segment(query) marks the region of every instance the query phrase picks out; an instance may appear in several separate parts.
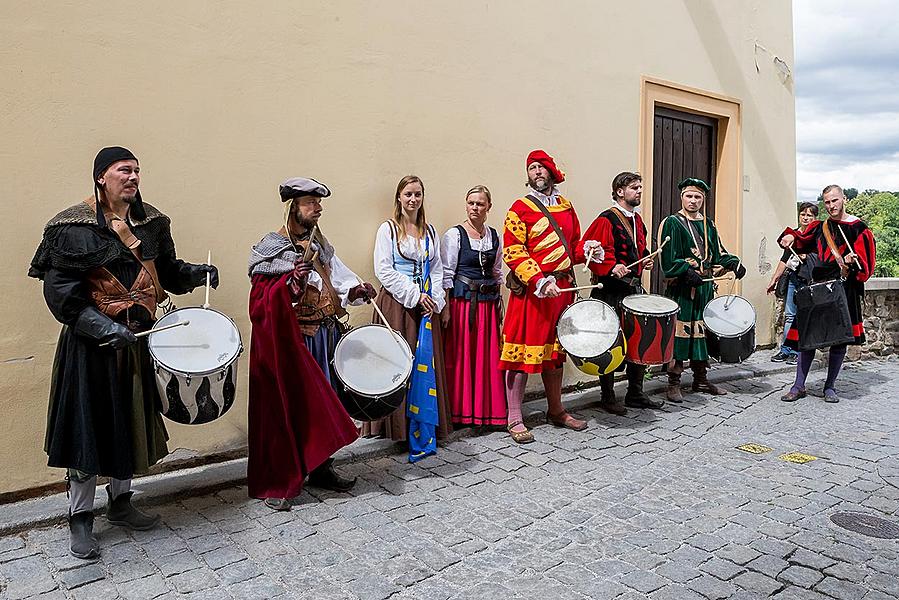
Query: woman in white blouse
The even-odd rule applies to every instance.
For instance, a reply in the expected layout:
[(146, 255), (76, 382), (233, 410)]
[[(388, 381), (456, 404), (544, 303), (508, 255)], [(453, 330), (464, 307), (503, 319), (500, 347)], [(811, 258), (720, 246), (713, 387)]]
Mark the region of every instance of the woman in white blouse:
[(501, 239), (495, 229), (485, 224), (492, 202), (490, 191), (484, 186), (475, 186), (467, 192), (465, 199), (467, 220), (445, 232), (441, 252), (443, 263), (443, 284), (448, 300), (442, 314), (445, 341), (444, 350), (447, 387), (453, 423), (467, 425), (505, 426), (508, 418), (503, 375), (498, 368), (501, 343), (502, 302), (501, 291), (502, 274)]
[[(418, 176), (410, 175), (399, 180), (394, 201), (394, 214), (392, 219), (382, 223), (377, 232), (374, 253), (374, 272), (382, 286), (376, 300), (392, 328), (400, 332), (414, 351), (416, 347), (420, 320), (424, 314), (432, 315), (433, 356), (436, 379), (439, 422), (437, 429), (437, 439), (445, 438), (452, 430), (448, 403), (446, 397), (446, 384), (443, 362), (443, 346), (439, 316), (445, 305), (445, 296), (443, 288), (443, 267), (440, 255), (439, 239), (433, 227), (426, 222), (424, 206), (424, 185)], [(406, 440), (408, 433), (405, 402), (385, 419), (364, 423), (362, 434), (369, 437), (381, 436), (396, 440)], [(430, 296), (421, 290), (425, 259), (430, 263)], [(376, 315), (373, 322), (380, 322)]]

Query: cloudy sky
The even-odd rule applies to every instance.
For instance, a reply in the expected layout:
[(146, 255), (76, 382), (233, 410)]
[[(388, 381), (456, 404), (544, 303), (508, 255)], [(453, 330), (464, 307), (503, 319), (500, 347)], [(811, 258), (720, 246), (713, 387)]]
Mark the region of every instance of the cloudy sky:
[(797, 182), (800, 201), (813, 200), (826, 184), (837, 183), (845, 187), (899, 191), (899, 3), (891, 0), (794, 0), (795, 64), (793, 70), (796, 85), (797, 157)]

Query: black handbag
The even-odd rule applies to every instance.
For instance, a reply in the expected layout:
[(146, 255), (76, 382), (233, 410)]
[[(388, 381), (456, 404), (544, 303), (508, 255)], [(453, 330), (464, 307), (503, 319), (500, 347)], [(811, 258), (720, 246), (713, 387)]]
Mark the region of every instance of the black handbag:
[(799, 351), (806, 351), (854, 342), (855, 338), (852, 331), (852, 324), (843, 280), (833, 280), (805, 286), (796, 290), (794, 296), (797, 312), (795, 319), (799, 340)]
[(786, 269), (777, 280), (775, 284), (774, 291), (775, 297), (782, 300), (786, 298), (788, 290), (791, 274), (792, 276), (792, 270)]

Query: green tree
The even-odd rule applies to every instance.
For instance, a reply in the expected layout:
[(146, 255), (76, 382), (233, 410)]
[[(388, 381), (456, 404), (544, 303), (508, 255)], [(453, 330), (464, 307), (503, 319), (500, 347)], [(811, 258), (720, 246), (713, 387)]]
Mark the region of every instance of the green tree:
[(899, 277), (899, 194), (891, 192), (882, 192), (875, 190), (866, 190), (847, 202), (846, 211), (862, 219), (872, 231), (874, 235), (877, 249), (877, 264), (873, 275), (881, 277)]

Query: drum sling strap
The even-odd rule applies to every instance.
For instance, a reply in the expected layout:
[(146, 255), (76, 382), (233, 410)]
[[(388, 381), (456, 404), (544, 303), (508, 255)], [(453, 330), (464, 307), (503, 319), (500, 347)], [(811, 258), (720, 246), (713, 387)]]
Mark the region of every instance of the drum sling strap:
[[(849, 273), (849, 270), (839, 250), (828, 225), (831, 221), (831, 219), (827, 219), (821, 226), (823, 234), (829, 249), (840, 269), (841, 278), (846, 279)], [(848, 239), (847, 241), (847, 248), (848, 246)]]
[(548, 209), (536, 196), (529, 194), (526, 197), (532, 201), (539, 209), (547, 219), (549, 223), (560, 240), (570, 261), (572, 266), (565, 274), (570, 278), (573, 283), (575, 282), (574, 267), (575, 260), (570, 248), (568, 241), (557, 222)]
[[(633, 243), (634, 247), (634, 254), (637, 259), (640, 259), (635, 230), (631, 223), (617, 207), (612, 207), (611, 209), (625, 229)], [(639, 277), (635, 276), (621, 277), (621, 281), (636, 289), (643, 289)], [(599, 283), (599, 277), (595, 273), (591, 275), (591, 284), (595, 284)]]

